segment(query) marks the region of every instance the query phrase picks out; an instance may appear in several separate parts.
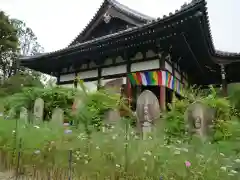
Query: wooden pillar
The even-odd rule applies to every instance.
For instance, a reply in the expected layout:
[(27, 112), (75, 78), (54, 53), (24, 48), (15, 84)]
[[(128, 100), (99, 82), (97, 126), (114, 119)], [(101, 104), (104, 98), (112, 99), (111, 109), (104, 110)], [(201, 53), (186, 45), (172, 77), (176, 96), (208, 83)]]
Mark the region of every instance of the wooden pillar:
[(128, 74), (131, 73), (131, 64), (130, 60), (127, 55), (127, 52), (124, 52), (123, 59), (124, 57), (124, 61), (125, 59), (127, 64), (126, 67), (126, 77), (127, 93), (128, 103), (129, 107), (131, 106), (132, 98), (132, 91), (130, 79), (128, 78)]
[(129, 107), (131, 107), (132, 97), (132, 92), (130, 79), (127, 77), (127, 93), (128, 103)]
[(59, 85), (60, 83), (60, 73), (58, 71), (57, 76), (57, 80), (56, 84)]
[(225, 65), (221, 64), (220, 63), (221, 71), (222, 85), (222, 92), (223, 96), (227, 97), (226, 96), (228, 95), (227, 90), (227, 83), (226, 76)]
[(100, 64), (98, 68), (98, 73), (97, 86), (97, 90), (99, 90), (101, 86), (102, 72), (102, 68), (101, 70)]
[(73, 84), (74, 84), (74, 88), (77, 89), (78, 83), (78, 76), (77, 78), (78, 73), (76, 71), (75, 74), (75, 78)]
[[(164, 86), (159, 86), (159, 90), (160, 96), (159, 100), (160, 108), (162, 112), (166, 110), (166, 87)], [(158, 51), (159, 65), (159, 69), (161, 70), (165, 70), (165, 62), (164, 58), (160, 52), (160, 45), (158, 42), (157, 47)]]

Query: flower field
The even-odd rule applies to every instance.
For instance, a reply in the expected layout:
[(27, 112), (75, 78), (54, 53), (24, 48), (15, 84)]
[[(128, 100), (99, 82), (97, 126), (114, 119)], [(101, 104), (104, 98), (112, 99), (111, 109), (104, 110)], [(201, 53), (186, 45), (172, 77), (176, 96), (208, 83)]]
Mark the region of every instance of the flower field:
[[(165, 180), (236, 180), (240, 179), (240, 148), (239, 144), (240, 136), (240, 129), (239, 116), (228, 100), (217, 96), (216, 92), (212, 89), (211, 94), (204, 96), (198, 96), (192, 93), (188, 93), (189, 96), (182, 100), (174, 100), (169, 111), (165, 113), (154, 126), (153, 131), (147, 134), (147, 139), (142, 139), (137, 132), (135, 126), (136, 122), (131, 118), (124, 118), (105, 127), (104, 124), (104, 112), (109, 109), (114, 109), (123, 106), (122, 102), (117, 101), (118, 97), (104, 92), (88, 93), (79, 92), (82, 97), (84, 105), (77, 110), (75, 115), (68, 114), (68, 120), (74, 119), (75, 125), (63, 124), (56, 122), (46, 121), (33, 124), (27, 124), (20, 120), (0, 117), (0, 167), (2, 172), (7, 171), (12, 171), (17, 175), (17, 179), (32, 180), (32, 179), (71, 180), (100, 180), (107, 179), (112, 180), (123, 179), (138, 180), (143, 179), (153, 180), (158, 179)], [(5, 108), (14, 107), (17, 111), (21, 106), (32, 107), (35, 97), (42, 97), (47, 104), (47, 111), (51, 111), (53, 107), (59, 106), (66, 110), (70, 111), (74, 95), (67, 90), (59, 88), (51, 89), (32, 89), (32, 91), (27, 90), (7, 98), (2, 102), (6, 102)], [(205, 142), (197, 136), (189, 134), (185, 128), (187, 123), (184, 119), (184, 113), (187, 107), (196, 100), (215, 108), (216, 110), (216, 116), (212, 126), (213, 132)]]
[[(229, 180), (234, 179), (239, 179), (240, 158), (235, 149), (236, 146), (234, 142), (223, 142), (216, 144), (202, 143), (198, 138), (193, 138), (191, 142), (186, 144), (179, 139), (174, 144), (168, 145), (164, 143), (164, 135), (161, 127), (158, 125), (153, 133), (149, 135), (149, 139), (141, 141), (132, 128), (126, 129), (126, 123), (119, 123), (107, 130), (97, 132), (93, 132), (90, 136), (84, 133), (84, 128), (77, 129), (66, 124), (61, 126), (48, 123), (37, 126), (30, 125), (26, 125), (19, 123), (16, 130), (15, 121), (7, 120), (0, 120), (0, 138), (2, 168), (11, 168), (15, 169), (19, 160), (19, 172), (23, 173), (27, 177), (31, 177), (34, 179), (48, 179), (66, 179), (70, 177), (72, 179), (136, 179), (171, 179), (175, 180), (188, 179), (202, 179), (207, 180), (220, 179)], [(15, 142), (14, 137), (17, 137)]]

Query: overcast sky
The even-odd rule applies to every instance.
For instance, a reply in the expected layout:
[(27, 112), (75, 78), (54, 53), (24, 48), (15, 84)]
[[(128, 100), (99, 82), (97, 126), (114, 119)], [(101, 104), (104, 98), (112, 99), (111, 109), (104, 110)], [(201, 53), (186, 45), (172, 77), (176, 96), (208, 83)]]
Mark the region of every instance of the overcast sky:
[[(41, 45), (44, 47), (45, 51), (53, 51), (67, 46), (72, 41), (91, 19), (99, 7), (103, 0), (0, 0), (0, 10), (2, 10), (12, 17), (20, 19), (27, 23), (27, 24), (36, 34)], [(232, 52), (240, 52), (240, 0), (207, 0), (208, 4), (208, 9), (212, 34), (215, 46), (215, 49)], [(165, 14), (169, 14), (169, 12), (173, 12), (181, 6), (185, 2), (190, 2), (187, 0), (119, 0), (119, 2), (130, 7), (131, 8), (153, 17), (161, 17)]]

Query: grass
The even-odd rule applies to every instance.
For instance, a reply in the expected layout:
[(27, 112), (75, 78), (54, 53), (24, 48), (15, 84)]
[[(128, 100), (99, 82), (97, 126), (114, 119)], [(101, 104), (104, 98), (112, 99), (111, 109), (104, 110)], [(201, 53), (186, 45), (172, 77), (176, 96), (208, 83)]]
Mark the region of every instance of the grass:
[[(104, 132), (93, 132), (89, 137), (84, 132), (84, 128), (80, 127), (77, 129), (73, 127), (59, 125), (48, 123), (37, 126), (29, 125), (25, 125), (19, 121), (17, 132), (15, 126), (15, 121), (0, 119), (0, 136), (1, 156), (6, 157), (1, 159), (7, 162), (7, 167), (16, 167), (17, 152), (14, 159), (12, 156), (14, 147), (18, 147), (20, 139), (22, 140), (21, 149), (17, 148), (21, 152), (20, 163), (20, 170), (29, 176), (39, 176), (44, 177), (51, 176), (51, 179), (67, 179), (71, 171), (73, 179), (137, 179), (165, 179), (180, 180), (184, 179), (197, 180), (219, 180), (217, 179), (231, 180), (240, 179), (239, 171), (240, 165), (240, 157), (234, 150), (232, 142), (222, 142), (215, 144), (202, 143), (198, 138), (193, 138), (190, 144), (185, 144), (180, 140), (171, 145), (164, 144), (164, 134), (161, 126), (156, 126), (156, 129), (150, 134), (148, 140), (141, 140), (136, 134), (134, 129), (130, 128), (126, 134), (124, 121), (115, 124), (113, 128)], [(72, 151), (71, 167), (69, 171), (69, 154)], [(13, 138), (17, 134), (17, 143)]]

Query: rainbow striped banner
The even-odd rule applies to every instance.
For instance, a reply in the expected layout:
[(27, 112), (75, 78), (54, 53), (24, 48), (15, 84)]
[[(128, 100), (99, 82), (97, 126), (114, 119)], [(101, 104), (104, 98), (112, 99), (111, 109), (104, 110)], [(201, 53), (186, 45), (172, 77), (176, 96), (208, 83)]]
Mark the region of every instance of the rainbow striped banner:
[(179, 94), (181, 94), (183, 86), (181, 82), (175, 77), (171, 76), (173, 75), (167, 71), (147, 71), (145, 72), (135, 72), (128, 74), (128, 78), (129, 78), (132, 85), (136, 85), (151, 86), (164, 86), (168, 88), (173, 90)]

